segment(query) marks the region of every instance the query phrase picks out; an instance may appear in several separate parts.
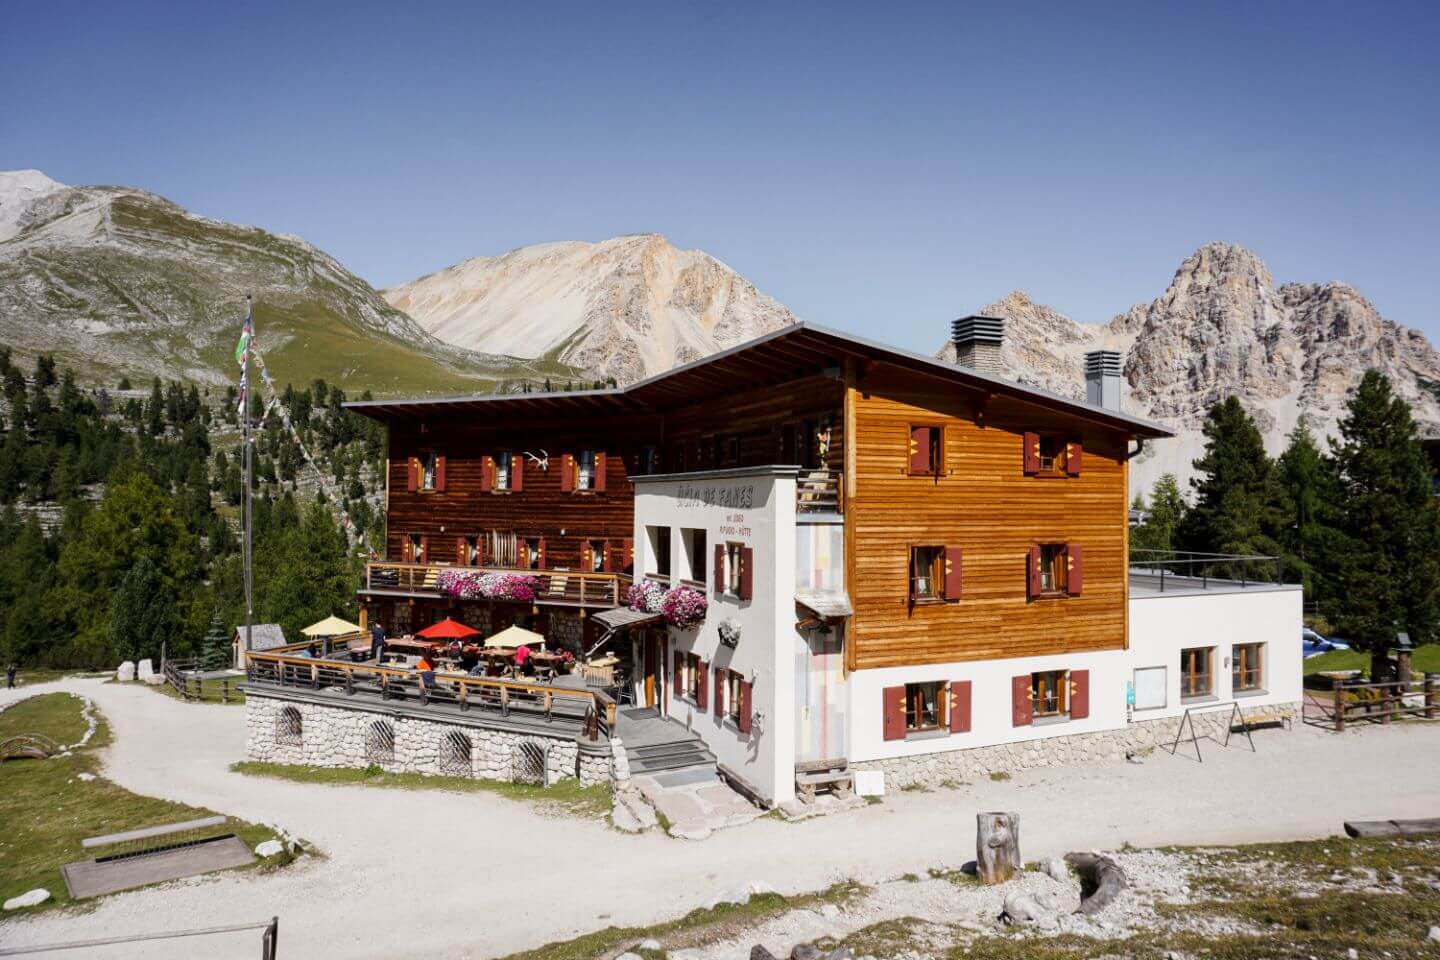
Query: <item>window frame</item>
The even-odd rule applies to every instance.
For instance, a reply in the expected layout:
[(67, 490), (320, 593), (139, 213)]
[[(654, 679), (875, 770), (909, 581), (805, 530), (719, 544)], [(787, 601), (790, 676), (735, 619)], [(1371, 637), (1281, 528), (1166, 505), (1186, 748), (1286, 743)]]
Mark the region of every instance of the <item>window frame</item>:
[[(1212, 699), (1216, 696), (1214, 664), (1217, 647), (1211, 646), (1181, 648), (1179, 673), (1180, 687), (1180, 698), (1182, 703)], [(1204, 670), (1194, 672), (1190, 669), (1193, 664), (1195, 654), (1204, 654)], [(1194, 693), (1192, 677), (1204, 678), (1207, 689)]]
[(725, 712), (722, 719), (731, 723), (738, 729), (741, 720), (742, 692), (745, 681), (744, 674), (727, 668), (725, 674)]
[(479, 535), (468, 535), (464, 537), (466, 548), (466, 566), (475, 567), (480, 565), (480, 547), (482, 540)]
[(437, 493), (438, 468), (440, 453), (433, 449), (418, 450), (415, 456), (418, 467), (418, 475), (416, 479), (416, 492), (425, 493)]
[(725, 585), (724, 596), (734, 599), (741, 599), (742, 583), (741, 584), (744, 543), (739, 541), (726, 541), (724, 553), (725, 561)]
[(525, 570), (540, 570), (543, 558), (541, 548), (542, 537), (527, 537), (520, 538), (522, 546), (525, 551)]
[[(907, 593), (909, 602), (914, 605), (944, 602), (944, 573), (945, 545), (925, 544), (911, 544), (909, 548)], [(922, 594), (917, 591), (917, 582), (922, 578), (917, 572), (917, 564), (921, 559), (921, 551), (929, 551), (929, 570), (925, 577), (929, 581), (930, 593)]]
[[(1266, 643), (1262, 641), (1231, 644), (1231, 672), (1232, 694), (1240, 696), (1255, 695), (1266, 692), (1265, 675)], [(1255, 664), (1248, 669), (1242, 667), (1242, 651), (1253, 652)], [(1254, 677), (1252, 685), (1242, 685), (1238, 681), (1247, 673)]]
[[(1067, 668), (1031, 672), (1030, 690), (1031, 694), (1031, 711), (1032, 723), (1039, 721), (1056, 722), (1070, 717), (1071, 705), (1070, 689), (1071, 681), (1070, 677), (1071, 671)], [(1057, 706), (1054, 711), (1041, 708), (1047, 700), (1047, 683), (1048, 679), (1053, 679), (1053, 700)]]
[[(1042, 542), (1037, 545), (1040, 551), (1040, 597), (1045, 598), (1068, 596), (1068, 542)], [(1047, 573), (1050, 579), (1050, 586), (1046, 586)], [(1051, 551), (1048, 563), (1046, 557), (1047, 551)]]
[[(646, 576), (670, 582), (673, 575), (673, 560), (671, 544), (673, 532), (669, 525), (646, 525), (647, 542), (647, 567), (654, 567), (646, 570)], [(662, 570), (662, 558), (664, 562)]]
[(507, 450), (501, 450), (496, 452), (492, 459), (494, 466), (493, 480), (490, 491), (498, 493), (512, 491), (511, 481), (513, 472), (513, 451)]
[(681, 540), (686, 552), (686, 572), (688, 576), (680, 578), (685, 582), (693, 585), (697, 584), (703, 586), (707, 583), (708, 567), (706, 556), (708, 545), (707, 529), (701, 527), (681, 527)]
[(699, 707), (699, 685), (707, 679), (702, 676), (701, 659), (699, 655), (692, 651), (682, 651), (682, 698), (692, 706)]
[(583, 542), (588, 546), (590, 557), (590, 566), (583, 571), (586, 573), (599, 573), (604, 572), (605, 553), (608, 547), (608, 543), (605, 539), (585, 538)]
[[(905, 738), (933, 736), (941, 732), (949, 734), (950, 681), (946, 680), (908, 682), (905, 686)], [(918, 719), (924, 710), (924, 693), (927, 688), (933, 688), (934, 700), (932, 705), (934, 725), (926, 724)]]
[[(938, 477), (944, 475), (945, 447), (944, 426), (937, 422), (914, 422), (907, 425), (906, 460), (906, 472), (909, 476)], [(930, 432), (929, 469), (921, 471), (914, 470), (908, 455), (909, 441), (913, 436), (915, 428), (927, 428)]]
[[(582, 448), (575, 453), (573, 461), (575, 471), (573, 492), (580, 493), (596, 493), (596, 473), (598, 468), (599, 452), (596, 448)], [(588, 457), (588, 473), (586, 472)]]

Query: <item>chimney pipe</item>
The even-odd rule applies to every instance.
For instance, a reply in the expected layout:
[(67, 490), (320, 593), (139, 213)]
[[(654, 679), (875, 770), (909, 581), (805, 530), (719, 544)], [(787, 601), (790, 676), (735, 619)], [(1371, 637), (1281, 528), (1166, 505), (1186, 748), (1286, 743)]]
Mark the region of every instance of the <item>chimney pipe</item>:
[(1086, 399), (1088, 403), (1118, 412), (1122, 404), (1122, 361), (1120, 352), (1108, 350), (1097, 350), (1085, 354)]
[(972, 315), (952, 321), (952, 338), (956, 351), (957, 364), (985, 373), (1003, 375), (1005, 371), (1001, 350), (1004, 337), (1004, 318)]

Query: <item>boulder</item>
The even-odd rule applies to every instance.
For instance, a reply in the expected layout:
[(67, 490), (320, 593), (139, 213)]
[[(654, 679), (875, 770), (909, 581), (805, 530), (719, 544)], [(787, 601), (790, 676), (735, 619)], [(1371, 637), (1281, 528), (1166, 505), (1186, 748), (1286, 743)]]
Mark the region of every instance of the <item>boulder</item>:
[(136, 676), (136, 667), (134, 663), (130, 661), (125, 661), (119, 667), (116, 672), (116, 679), (120, 682), (129, 682), (134, 680)]
[(1023, 891), (1015, 891), (1006, 895), (1003, 904), (1003, 911), (1000, 918), (1002, 922), (1025, 925), (1038, 924), (1053, 918), (1053, 910), (1043, 903), (1039, 897)]
[(284, 845), (279, 839), (271, 839), (262, 842), (255, 847), (255, 852), (258, 856), (265, 857), (278, 855), (284, 852)]
[(660, 942), (652, 938), (644, 940), (637, 944), (635, 949), (656, 952), (663, 950)]
[(749, 956), (751, 960), (779, 960), (767, 948), (760, 944), (757, 944), (753, 946)]
[(1430, 926), (1428, 930), (1427, 937), (1428, 940), (1434, 942), (1440, 942), (1440, 926)]
[(637, 953), (627, 951), (627, 952), (621, 954), (614, 960), (643, 960), (643, 958)]
[(5, 900), (3, 904), (3, 910), (9, 911), (36, 906), (50, 899), (50, 892), (43, 888), (37, 888), (15, 897)]
[(143, 681), (154, 675), (154, 671), (152, 662), (148, 657), (139, 661), (136, 665), (137, 677)]
[(1053, 879), (1063, 883), (1071, 878), (1071, 872), (1069, 867), (1062, 858), (1049, 858), (1041, 863), (1041, 871), (1048, 875)]
[(797, 944), (792, 950), (790, 954), (790, 960), (823, 960), (825, 954), (818, 948), (809, 944)]
[(96, 779), (96, 775), (86, 772), (82, 772), (77, 775), (79, 780), (86, 782), (92, 781)]

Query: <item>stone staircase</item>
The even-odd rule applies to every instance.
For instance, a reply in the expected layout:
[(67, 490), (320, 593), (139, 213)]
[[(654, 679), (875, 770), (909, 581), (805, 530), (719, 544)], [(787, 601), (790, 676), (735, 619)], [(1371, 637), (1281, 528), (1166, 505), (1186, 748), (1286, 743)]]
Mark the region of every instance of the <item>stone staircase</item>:
[(617, 733), (624, 744), (632, 776), (664, 774), (670, 780), (679, 772), (709, 779), (714, 778), (716, 760), (700, 738), (677, 723), (663, 717), (654, 708), (624, 708), (619, 711)]

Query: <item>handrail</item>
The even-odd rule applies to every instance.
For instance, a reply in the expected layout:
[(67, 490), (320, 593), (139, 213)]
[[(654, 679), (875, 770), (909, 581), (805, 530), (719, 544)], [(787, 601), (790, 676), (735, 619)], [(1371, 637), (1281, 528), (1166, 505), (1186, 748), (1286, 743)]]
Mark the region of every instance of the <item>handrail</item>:
[(1285, 583), (1283, 559), (1279, 556), (1208, 553), (1132, 548), (1127, 562), (1130, 574), (1158, 578), (1160, 592), (1167, 592), (1167, 578), (1181, 580), (1180, 588), (1193, 588), (1197, 583), (1202, 590), (1208, 590), (1212, 579), (1228, 584), (1239, 582), (1243, 589), (1253, 583), (1281, 584)]
[(504, 574), (536, 577), (541, 585), (532, 603), (592, 606), (619, 606), (623, 601), (625, 588), (632, 580), (631, 576), (620, 572), (496, 567), (443, 563), (422, 564), (384, 561), (371, 561), (366, 563), (363, 590), (394, 589), (443, 595), (435, 582), (442, 571), (453, 570), (482, 574)]

